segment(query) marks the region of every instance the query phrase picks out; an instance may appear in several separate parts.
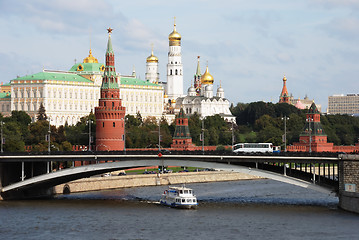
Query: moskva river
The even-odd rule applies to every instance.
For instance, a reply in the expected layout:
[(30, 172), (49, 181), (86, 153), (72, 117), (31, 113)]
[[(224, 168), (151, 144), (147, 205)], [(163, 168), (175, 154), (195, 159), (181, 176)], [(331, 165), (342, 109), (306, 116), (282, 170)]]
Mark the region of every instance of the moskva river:
[(359, 239), (359, 215), (346, 212), (337, 208), (338, 199), (332, 196), (270, 180), (252, 180), (245, 181), (191, 184), (185, 186), (193, 188), (200, 204), (197, 210), (187, 210), (173, 209), (156, 204), (163, 192), (168, 187), (164, 186), (134, 188), (66, 195), (46, 200), (8, 201), (0, 202), (0, 239), (131, 239), (264, 239)]

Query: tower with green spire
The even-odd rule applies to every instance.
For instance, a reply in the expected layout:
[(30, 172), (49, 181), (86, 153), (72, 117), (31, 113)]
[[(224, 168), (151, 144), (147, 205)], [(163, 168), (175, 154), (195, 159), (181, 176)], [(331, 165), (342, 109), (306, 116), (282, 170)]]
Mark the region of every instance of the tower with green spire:
[(124, 150), (125, 146), (125, 137), (124, 133), (125, 119), (125, 107), (123, 107), (120, 97), (119, 80), (115, 68), (115, 61), (114, 52), (112, 47), (111, 34), (113, 29), (109, 28), (108, 31), (109, 35), (106, 53), (106, 63), (100, 93), (99, 106), (95, 108), (96, 124), (96, 150), (105, 151)]

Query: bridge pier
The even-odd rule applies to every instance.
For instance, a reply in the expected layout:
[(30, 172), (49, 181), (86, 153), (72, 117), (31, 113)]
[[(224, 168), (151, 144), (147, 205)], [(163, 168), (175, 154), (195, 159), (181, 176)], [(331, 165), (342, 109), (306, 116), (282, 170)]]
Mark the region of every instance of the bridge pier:
[(359, 155), (341, 155), (343, 161), (340, 161), (339, 166), (339, 207), (345, 210), (357, 213), (359, 213)]

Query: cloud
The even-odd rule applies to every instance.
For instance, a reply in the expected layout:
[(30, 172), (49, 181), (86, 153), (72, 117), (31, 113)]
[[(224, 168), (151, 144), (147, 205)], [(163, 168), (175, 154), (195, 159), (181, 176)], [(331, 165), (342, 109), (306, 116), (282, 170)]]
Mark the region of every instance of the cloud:
[(336, 8), (341, 7), (348, 8), (353, 9), (351, 8), (359, 9), (359, 1), (355, 0), (311, 0), (311, 3), (315, 3), (315, 4), (323, 6), (326, 8)]
[(357, 42), (359, 37), (359, 19), (356, 17), (349, 17), (345, 18), (339, 18), (333, 19), (330, 23), (323, 25), (323, 28), (326, 33), (330, 36), (338, 38), (342, 40), (349, 41), (353, 41)]

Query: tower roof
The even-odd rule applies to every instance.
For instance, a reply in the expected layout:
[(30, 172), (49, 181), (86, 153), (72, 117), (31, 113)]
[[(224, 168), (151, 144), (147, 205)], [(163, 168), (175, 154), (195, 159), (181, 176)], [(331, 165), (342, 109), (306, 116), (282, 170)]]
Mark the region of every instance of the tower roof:
[(289, 103), (289, 96), (288, 91), (286, 85), (286, 83), (287, 79), (285, 75), (283, 78), (283, 86), (282, 91), (281, 93), (279, 102), (282, 103)]
[(168, 39), (169, 37), (170, 45), (174, 45), (179, 46), (180, 44), (181, 39), (181, 35), (177, 32), (176, 27), (176, 23), (174, 20), (174, 28), (172, 32), (170, 33)]
[(201, 83), (204, 84), (213, 84), (214, 80), (213, 76), (209, 73), (208, 66), (209, 65), (207, 65), (205, 73), (201, 76)]
[(312, 103), (310, 108), (309, 109), (308, 113), (311, 114), (320, 114), (320, 113), (317, 108), (316, 104), (315, 104), (313, 100), (313, 103)]
[(200, 56), (197, 57), (198, 60), (196, 74), (196, 76), (201, 76), (200, 63)]
[(113, 30), (114, 29), (108, 28), (107, 30), (109, 34), (108, 42), (107, 46), (107, 50), (106, 53), (113, 53), (113, 49), (112, 45), (111, 34)]
[(83, 62), (84, 63), (98, 63), (98, 61), (94, 56), (93, 58), (92, 51), (90, 48), (89, 52), (89, 56), (84, 59)]
[(152, 46), (151, 54), (148, 58), (147, 56), (146, 62), (148, 63), (153, 62), (157, 63), (158, 62), (158, 58), (155, 56), (154, 56), (153, 52), (153, 48)]

